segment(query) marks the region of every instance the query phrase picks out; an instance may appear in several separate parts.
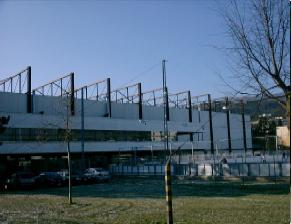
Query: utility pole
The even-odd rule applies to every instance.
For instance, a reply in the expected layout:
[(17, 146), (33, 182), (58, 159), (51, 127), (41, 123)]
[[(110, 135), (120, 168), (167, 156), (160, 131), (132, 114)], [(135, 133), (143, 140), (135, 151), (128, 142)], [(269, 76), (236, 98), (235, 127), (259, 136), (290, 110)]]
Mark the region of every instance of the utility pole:
[[(168, 94), (166, 82), (166, 73), (165, 60), (162, 61), (163, 81), (163, 88), (164, 118), (164, 136), (165, 156), (166, 161), (165, 168), (165, 189), (166, 193), (167, 211), (167, 224), (173, 224), (173, 220), (172, 201), (172, 197), (171, 176), (171, 155), (169, 152), (168, 131), (168, 125), (167, 120), (168, 122), (169, 109), (167, 103), (168, 105)], [(168, 159), (167, 157), (166, 155), (168, 155)]]
[(168, 93), (166, 79), (166, 69), (165, 65), (166, 61), (164, 59), (162, 62), (163, 80), (163, 98), (164, 120), (164, 138), (165, 158), (165, 160), (167, 156), (165, 155), (169, 154), (168, 134), (168, 122), (167, 124), (168, 118), (167, 104), (168, 100)]

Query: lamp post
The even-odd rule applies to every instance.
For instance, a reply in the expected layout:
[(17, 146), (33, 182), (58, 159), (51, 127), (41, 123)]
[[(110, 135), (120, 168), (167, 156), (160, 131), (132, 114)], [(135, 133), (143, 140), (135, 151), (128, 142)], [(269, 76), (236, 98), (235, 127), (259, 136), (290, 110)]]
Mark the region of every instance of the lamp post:
[[(172, 197), (171, 176), (171, 155), (169, 152), (168, 131), (168, 124), (167, 124), (169, 112), (168, 109), (168, 95), (166, 81), (166, 75), (165, 60), (162, 61), (163, 81), (163, 95), (164, 115), (164, 137), (165, 157), (165, 162), (166, 160), (165, 169), (165, 190), (166, 194), (167, 210), (167, 224), (173, 224), (173, 220), (172, 201)], [(166, 156), (168, 153), (168, 159), (167, 156)]]

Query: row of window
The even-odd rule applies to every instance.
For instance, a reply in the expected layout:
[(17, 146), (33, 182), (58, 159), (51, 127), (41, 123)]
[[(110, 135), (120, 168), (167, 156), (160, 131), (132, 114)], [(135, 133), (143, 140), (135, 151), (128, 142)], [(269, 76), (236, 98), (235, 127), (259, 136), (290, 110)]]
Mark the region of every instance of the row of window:
[[(73, 141), (82, 141), (82, 133), (80, 129), (74, 129), (70, 130), (62, 129), (49, 129), (27, 128), (7, 128), (0, 136), (0, 142), (3, 141), (63, 141), (67, 138)], [(163, 141), (163, 132), (157, 131), (129, 131), (107, 130), (84, 130), (84, 141)], [(169, 141), (178, 141), (179, 137), (183, 135), (190, 136), (186, 133), (169, 132)], [(193, 133), (194, 140), (203, 140), (203, 136), (204, 135), (200, 136), (201, 133)], [(198, 136), (195, 135), (198, 134)]]

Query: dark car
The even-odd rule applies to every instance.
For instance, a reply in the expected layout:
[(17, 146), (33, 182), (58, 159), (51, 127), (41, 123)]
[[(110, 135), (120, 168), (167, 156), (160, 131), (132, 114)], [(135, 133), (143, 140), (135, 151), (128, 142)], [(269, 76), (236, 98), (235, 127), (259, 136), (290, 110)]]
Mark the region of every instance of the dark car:
[(36, 176), (34, 173), (28, 172), (18, 172), (13, 174), (7, 179), (5, 188), (8, 189), (12, 189), (27, 188), (31, 188), (35, 187), (36, 180)]
[(58, 173), (54, 172), (44, 172), (42, 173), (41, 173), (37, 176), (35, 182), (36, 180), (36, 186), (41, 187), (57, 187), (62, 186), (64, 182), (63, 179)]

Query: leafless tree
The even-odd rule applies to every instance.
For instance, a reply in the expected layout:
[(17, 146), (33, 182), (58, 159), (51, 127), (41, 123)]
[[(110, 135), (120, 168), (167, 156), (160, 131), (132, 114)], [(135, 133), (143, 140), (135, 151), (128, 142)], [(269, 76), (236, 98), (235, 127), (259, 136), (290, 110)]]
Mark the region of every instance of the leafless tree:
[[(230, 0), (228, 6), (222, 10), (223, 17), (228, 29), (228, 34), (231, 40), (231, 46), (226, 48), (227, 53), (233, 63), (233, 76), (240, 87), (232, 88), (238, 93), (250, 93), (260, 95), (265, 98), (274, 99), (287, 110), (288, 126), (290, 130), (290, 8), (288, 0), (248, 0), (244, 1)], [(227, 82), (231, 85), (233, 83)]]
[[(69, 204), (72, 204), (72, 181), (71, 174), (72, 176), (71, 167), (71, 157), (70, 144), (72, 132), (71, 127), (72, 119), (70, 111), (70, 107), (71, 103), (70, 98), (70, 92), (66, 91), (64, 95), (65, 96), (59, 97), (57, 107), (53, 108), (58, 118), (58, 119), (52, 122), (52, 121), (43, 120), (43, 127), (47, 127), (58, 130), (63, 130), (60, 135), (61, 136), (57, 136), (66, 143), (67, 154), (68, 172), (68, 194)], [(43, 132), (39, 133), (38, 134), (37, 139), (41, 142), (46, 142), (49, 137), (45, 131)]]

